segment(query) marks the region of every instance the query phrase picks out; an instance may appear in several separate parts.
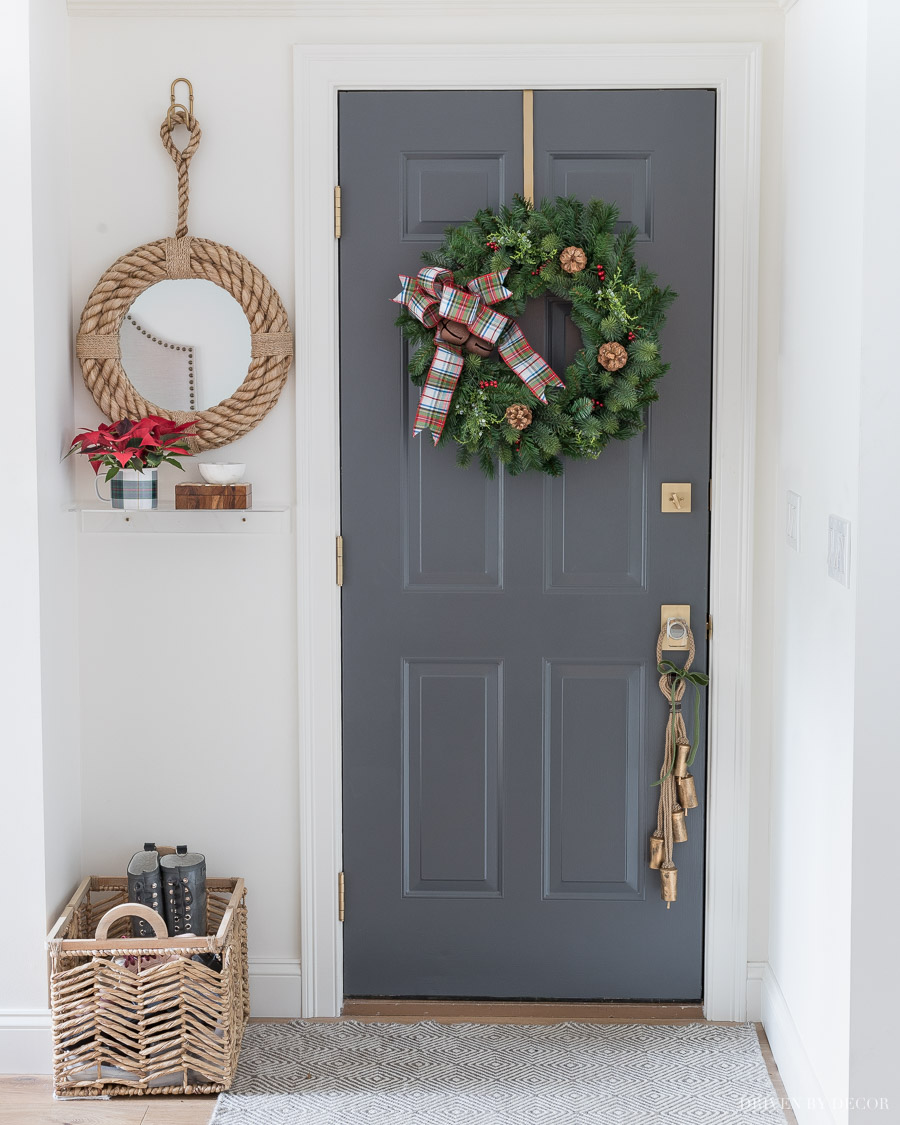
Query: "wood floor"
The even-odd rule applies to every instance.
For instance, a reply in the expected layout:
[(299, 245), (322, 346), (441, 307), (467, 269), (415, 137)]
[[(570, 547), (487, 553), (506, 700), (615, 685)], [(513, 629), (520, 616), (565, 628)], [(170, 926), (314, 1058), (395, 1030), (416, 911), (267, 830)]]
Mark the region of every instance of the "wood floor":
[[(122, 1097), (96, 1101), (84, 1100), (54, 1101), (51, 1080), (48, 1076), (0, 1075), (0, 1125), (208, 1125), (215, 1103), (215, 1096), (172, 1097), (168, 1096)], [(347, 1001), (344, 1018), (372, 1022), (397, 1022), (410, 1023), (425, 1019), (453, 1022), (549, 1024), (573, 1019), (595, 1023), (677, 1023), (700, 1022), (699, 1008), (691, 1005), (573, 1005), (434, 1002), (423, 1004), (400, 1001)], [(787, 1097), (762, 1027), (757, 1025), (762, 1052), (777, 1094), (786, 1102)], [(792, 1111), (785, 1107), (787, 1125), (797, 1125)]]
[(452, 1000), (419, 1001), (405, 1000), (370, 1000), (348, 999), (344, 1001), (343, 1017), (359, 1021), (374, 1020), (401, 1022), (432, 1019), (447, 1022), (527, 1023), (532, 1024), (554, 1023), (566, 1020), (603, 1023), (681, 1023), (704, 1022), (701, 1004), (672, 1004), (597, 1002), (458, 1001)]

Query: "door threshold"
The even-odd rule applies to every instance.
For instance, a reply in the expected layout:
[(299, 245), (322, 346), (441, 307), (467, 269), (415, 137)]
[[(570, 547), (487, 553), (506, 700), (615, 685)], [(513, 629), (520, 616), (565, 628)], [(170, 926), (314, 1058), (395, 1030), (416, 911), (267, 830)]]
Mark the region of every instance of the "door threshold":
[(477, 1021), (489, 1021), (501, 1019), (520, 1020), (568, 1020), (617, 1023), (630, 1022), (649, 1022), (670, 1023), (705, 1022), (702, 1003), (674, 1003), (591, 1001), (477, 1000), (369, 999), (345, 998), (342, 1010), (343, 1018), (395, 1018), (414, 1017), (418, 1019), (467, 1019)]

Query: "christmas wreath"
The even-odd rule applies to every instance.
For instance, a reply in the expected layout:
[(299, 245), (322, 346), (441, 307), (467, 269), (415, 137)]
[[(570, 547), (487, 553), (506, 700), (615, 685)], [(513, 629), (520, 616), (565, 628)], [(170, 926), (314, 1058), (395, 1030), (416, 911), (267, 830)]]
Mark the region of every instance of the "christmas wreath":
[[(413, 383), (422, 389), (413, 432), (430, 429), (435, 444), (456, 441), (458, 462), (466, 466), (476, 456), (484, 473), (492, 477), (498, 460), (512, 476), (529, 469), (560, 475), (563, 456), (575, 459), (596, 458), (611, 439), (626, 440), (645, 428), (644, 407), (658, 397), (654, 384), (669, 368), (660, 359), (658, 335), (675, 292), (655, 285), (655, 275), (634, 260), (635, 227), (614, 234), (617, 206), (597, 199), (584, 204), (569, 196), (535, 206), (518, 196), (511, 207), (479, 211), (473, 219), (447, 231), (439, 249), (422, 255), (426, 265), (415, 278), (401, 276), (399, 327), (413, 346), (409, 372)], [(570, 318), (582, 333), (583, 345), (561, 379), (529, 343), (515, 322), (529, 300), (548, 293), (571, 302)]]

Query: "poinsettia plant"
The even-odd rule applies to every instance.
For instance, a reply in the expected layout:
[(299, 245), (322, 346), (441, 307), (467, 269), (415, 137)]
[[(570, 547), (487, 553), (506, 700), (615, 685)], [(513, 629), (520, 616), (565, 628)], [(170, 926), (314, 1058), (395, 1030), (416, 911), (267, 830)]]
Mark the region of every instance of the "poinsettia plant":
[(86, 455), (96, 475), (102, 466), (107, 470), (105, 480), (110, 481), (121, 469), (129, 468), (141, 471), (146, 468), (156, 468), (163, 463), (171, 464), (183, 470), (179, 457), (191, 455), (190, 450), (180, 444), (183, 438), (193, 436), (189, 431), (193, 421), (177, 425), (162, 417), (150, 415), (137, 421), (125, 419), (101, 425), (95, 430), (86, 429), (74, 438), (67, 454), (76, 453)]

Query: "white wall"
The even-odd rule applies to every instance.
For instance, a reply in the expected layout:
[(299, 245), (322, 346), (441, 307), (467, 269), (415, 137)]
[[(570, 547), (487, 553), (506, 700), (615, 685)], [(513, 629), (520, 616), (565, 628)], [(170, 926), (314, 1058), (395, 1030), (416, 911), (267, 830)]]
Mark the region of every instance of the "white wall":
[[(891, 761), (897, 747), (893, 727), (893, 625), (884, 593), (892, 587), (898, 547), (895, 489), (898, 461), (895, 435), (896, 377), (888, 327), (895, 320), (897, 235), (893, 221), (899, 169), (892, 137), (899, 103), (895, 51), (900, 30), (895, 5), (879, 0), (821, 0), (799, 3), (786, 17), (784, 156), (784, 277), (778, 389), (779, 470), (771, 503), (776, 534), (775, 642), (772, 655), (773, 700), (770, 975), (763, 1004), (767, 1031), (801, 1125), (857, 1120), (856, 1099), (894, 1095), (892, 1113), (898, 1110), (893, 1014), (899, 997), (892, 962), (898, 916), (888, 867), (892, 857)], [(851, 584), (848, 590), (826, 576), (827, 522), (831, 513), (851, 520)], [(801, 552), (788, 550), (784, 533), (785, 493), (789, 488), (801, 495)]]
[(35, 357), (40, 540), (42, 698), (47, 908), (55, 918), (82, 876), (79, 729), (79, 679), (76, 655), (78, 579), (73, 500), (73, 463), (61, 461), (69, 445), (73, 412), (73, 384), (67, 376), (72, 360), (71, 287), (69, 273), (69, 212), (70, 140), (68, 105), (68, 26), (64, 0), (31, 0), (31, 50), (34, 292), (35, 296)]
[(0, 825), (0, 849), (11, 877), (0, 910), (3, 947), (0, 962), (0, 1070), (46, 1070), (49, 1064), (46, 960), (42, 940), (79, 877), (82, 861), (77, 677), (75, 655), (76, 556), (69, 466), (59, 462), (72, 417), (69, 327), (66, 74), (67, 26), (64, 0), (10, 0), (4, 7), (0, 54), (0, 87), (6, 111), (2, 116), (4, 251), (0, 291), (0, 324), (4, 342), (6, 427), (0, 453), (5, 491), (0, 613), (4, 637), (0, 695), (3, 735), (0, 745), (5, 794)]
[(900, 479), (900, 444), (896, 438), (900, 401), (893, 330), (898, 296), (897, 263), (900, 259), (900, 230), (893, 218), (900, 192), (900, 152), (893, 141), (900, 104), (900, 73), (897, 66), (897, 47), (900, 42), (900, 10), (894, 0), (869, 0), (863, 264), (863, 302), (860, 396), (866, 415), (859, 464), (855, 705), (854, 720), (850, 1031), (850, 1121), (872, 1121), (871, 1102), (888, 1101), (887, 1119), (900, 1117), (900, 1067), (897, 1063), (896, 1013), (900, 1010), (900, 981), (895, 966), (900, 918), (893, 869), (897, 813), (893, 783), (898, 744), (896, 706), (897, 617), (887, 597), (896, 586), (897, 562), (900, 557), (897, 484)]

